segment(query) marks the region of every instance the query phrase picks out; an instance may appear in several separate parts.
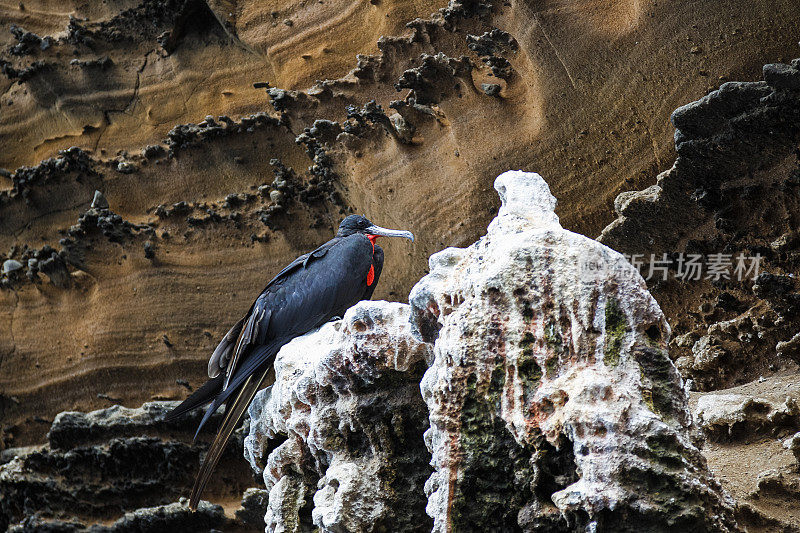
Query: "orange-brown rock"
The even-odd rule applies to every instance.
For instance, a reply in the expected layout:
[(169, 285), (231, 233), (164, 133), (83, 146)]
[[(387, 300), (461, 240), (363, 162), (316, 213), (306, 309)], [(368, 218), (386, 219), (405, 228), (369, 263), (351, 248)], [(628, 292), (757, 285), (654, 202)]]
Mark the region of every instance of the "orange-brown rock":
[[(110, 397), (132, 406), (153, 398), (178, 398), (185, 393), (175, 379), (201, 382), (209, 350), (280, 266), (328, 237), (344, 211), (365, 212), (375, 223), (411, 229), (420, 238), (410, 254), (392, 243), (386, 247), (387, 265), (376, 297), (401, 299), (425, 271), (427, 256), (447, 245), (467, 245), (480, 235), (498, 206), (490, 187), (494, 175), (513, 167), (548, 175), (564, 227), (595, 237), (614, 217), (613, 201), (618, 192), (650, 186), (675, 160), (670, 111), (718, 86), (722, 79), (756, 79), (763, 64), (795, 56), (797, 15), (793, 2), (668, 3), (647, 1), (497, 2), (492, 6), (473, 1), (429, 3), (391, 0), (260, 3), (241, 1), (158, 0), (62, 4), (29, 0), (0, 5), (0, 21), (23, 29), (0, 34), (0, 164), (5, 191), (0, 199), (0, 248), (25, 266), (0, 293), (0, 407), (6, 444), (16, 446), (39, 440), (47, 426), (33, 420), (65, 410), (104, 407)], [(106, 196), (111, 210), (86, 215), (96, 189)], [(269, 81), (269, 96), (252, 85)]]

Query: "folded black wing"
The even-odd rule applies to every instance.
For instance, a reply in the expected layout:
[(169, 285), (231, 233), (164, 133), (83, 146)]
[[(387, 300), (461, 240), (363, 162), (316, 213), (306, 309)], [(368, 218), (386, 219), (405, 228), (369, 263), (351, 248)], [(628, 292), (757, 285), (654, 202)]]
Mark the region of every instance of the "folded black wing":
[(336, 316), (341, 316), (350, 307), (362, 299), (367, 294), (366, 278), (372, 263), (372, 245), (365, 236), (358, 234), (341, 239), (328, 248), (325, 253), (305, 262), (305, 266), (289, 272), (284, 279), (267, 287), (253, 306), (253, 312), (266, 308), (270, 308), (270, 319), (263, 341), (242, 357), (226, 389), (217, 399), (220, 405), (231, 395), (233, 390), (266, 361), (275, 355), (274, 350), (275, 345), (281, 346), (290, 340), (311, 330)]
[[(376, 275), (371, 288), (366, 285), (371, 266), (374, 271), (372, 243), (363, 235), (357, 234), (347, 237), (334, 239), (309, 254), (299, 257), (273, 278), (251, 307), (249, 314), (225, 337), (237, 335), (237, 341), (226, 346), (217, 361), (230, 361), (225, 370), (225, 382), (201, 421), (198, 433), (214, 412), (224, 403), (229, 401), (224, 422), (204, 459), (190, 498), (190, 508), (196, 508), (200, 495), (234, 430), (255, 393), (261, 385), (277, 353), (284, 344), (337, 316), (341, 316), (350, 307), (371, 293), (377, 280)], [(211, 381), (221, 382), (221, 374)]]
[(222, 339), (210, 358), (208, 366), (208, 377), (215, 378), (224, 370), (227, 378), (224, 383), (224, 389), (228, 386), (232, 372), (239, 358), (250, 345), (257, 339), (263, 344), (270, 319), (269, 300), (270, 289), (277, 284), (281, 284), (298, 269), (307, 266), (310, 262), (323, 257), (329, 249), (336, 245), (342, 239), (334, 238), (311, 252), (301, 255), (284, 268), (268, 283), (254, 303), (250, 307), (244, 317), (235, 324)]

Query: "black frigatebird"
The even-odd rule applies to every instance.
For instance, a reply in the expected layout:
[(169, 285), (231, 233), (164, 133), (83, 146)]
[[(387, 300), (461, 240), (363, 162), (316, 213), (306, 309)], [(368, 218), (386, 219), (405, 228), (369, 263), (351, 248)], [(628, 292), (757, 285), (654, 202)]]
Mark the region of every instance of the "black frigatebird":
[(275, 356), (283, 345), (334, 318), (343, 316), (347, 309), (362, 300), (370, 300), (381, 274), (384, 258), (383, 249), (375, 244), (378, 237), (402, 237), (414, 240), (412, 232), (382, 228), (373, 224), (364, 216), (350, 215), (342, 221), (335, 237), (311, 252), (298, 257), (277, 274), (265, 287), (244, 317), (229, 330), (210, 357), (207, 373), (211, 379), (168, 414), (165, 419), (172, 420), (202, 405), (210, 404), (197, 430), (195, 438), (211, 416), (222, 404), (226, 403), (225, 417), (202, 463), (191, 493), (189, 507), (196, 510), (201, 495), (232, 434), (253, 398), (272, 368)]

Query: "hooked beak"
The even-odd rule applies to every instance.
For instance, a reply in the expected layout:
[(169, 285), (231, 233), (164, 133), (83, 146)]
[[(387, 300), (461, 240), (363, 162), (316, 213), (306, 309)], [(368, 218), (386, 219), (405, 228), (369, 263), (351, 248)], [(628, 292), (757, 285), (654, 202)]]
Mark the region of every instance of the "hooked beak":
[(370, 235), (382, 236), (387, 237), (399, 237), (406, 238), (414, 242), (414, 235), (409, 231), (388, 229), (375, 225), (367, 227), (363, 232)]

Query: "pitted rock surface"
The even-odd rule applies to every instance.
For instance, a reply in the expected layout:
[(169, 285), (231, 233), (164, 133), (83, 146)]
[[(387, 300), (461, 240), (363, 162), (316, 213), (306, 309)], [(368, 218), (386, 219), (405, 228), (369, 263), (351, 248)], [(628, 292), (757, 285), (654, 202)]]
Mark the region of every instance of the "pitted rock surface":
[(450, 248), (430, 257), (430, 272), (410, 293), (417, 333), (434, 343), (434, 361), (421, 383), (432, 425), (425, 435), (436, 471), (426, 485), (435, 532), (475, 530), (572, 531), (738, 531), (733, 515), (733, 502), (707, 470), (704, 459), (692, 441), (691, 418), (680, 378), (665, 350), (671, 329), (638, 273), (620, 254), (592, 240), (561, 228), (553, 211), (556, 203), (543, 179), (537, 174), (516, 171), (503, 173), (494, 184), (504, 203), (485, 236), (467, 249)]
[(362, 302), (347, 311), (342, 320), (327, 323), (315, 331), (294, 340), (281, 349), (275, 363), (276, 381), (269, 391), (261, 391), (250, 408), (251, 425), (244, 452), (256, 470), (264, 467), (264, 481), (270, 493), (266, 519), (267, 531), (303, 531), (315, 527), (323, 531), (430, 531), (430, 520), (425, 514), (424, 480), (430, 475), (430, 457), (422, 438), (427, 425), (427, 413), (418, 385), (430, 354), (430, 346), (412, 338), (408, 305), (378, 301)]

